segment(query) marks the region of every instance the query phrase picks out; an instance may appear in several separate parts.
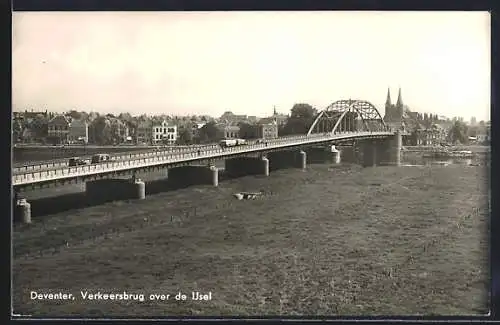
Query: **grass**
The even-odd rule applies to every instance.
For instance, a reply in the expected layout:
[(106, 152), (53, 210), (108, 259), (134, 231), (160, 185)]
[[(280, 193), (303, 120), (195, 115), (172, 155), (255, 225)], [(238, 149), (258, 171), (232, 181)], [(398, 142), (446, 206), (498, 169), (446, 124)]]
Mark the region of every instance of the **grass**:
[[(45, 217), (28, 226), (17, 224), (14, 234), (14, 312), (42, 316), (69, 315), (104, 316), (232, 315), (431, 314), (466, 315), (487, 313), (489, 297), (487, 173), (483, 167), (450, 166), (444, 167), (390, 167), (362, 168), (355, 166), (310, 165), (307, 171), (291, 169), (274, 172), (271, 177), (246, 177), (221, 183), (219, 187), (200, 186), (154, 195), (142, 201), (117, 202)], [(79, 292), (83, 289), (145, 293), (145, 302), (91, 301), (79, 299)], [(191, 291), (212, 292), (212, 301), (148, 301), (150, 293), (176, 294), (181, 291), (189, 296)], [(31, 290), (43, 292), (66, 291), (78, 296), (75, 301), (31, 301), (28, 296)], [(241, 190), (263, 190), (267, 195), (256, 201), (237, 201), (230, 195)]]

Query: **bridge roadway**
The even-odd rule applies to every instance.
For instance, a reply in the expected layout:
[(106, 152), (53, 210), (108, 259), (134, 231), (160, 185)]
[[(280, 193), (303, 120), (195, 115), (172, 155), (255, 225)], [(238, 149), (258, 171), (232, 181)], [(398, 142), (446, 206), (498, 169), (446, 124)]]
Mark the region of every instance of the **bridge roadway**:
[[(210, 143), (212, 144), (184, 146), (160, 147), (156, 149), (132, 151), (130, 152), (114, 153), (110, 153), (110, 157), (115, 161), (122, 160), (130, 160), (160, 156), (170, 153), (187, 153), (196, 152), (199, 150), (205, 150), (216, 149), (220, 147), (218, 143)], [(12, 170), (13, 175), (18, 175), (33, 171), (43, 171), (54, 170), (65, 167), (69, 167), (68, 162), (69, 158), (64, 158), (45, 161), (30, 164), (14, 163)], [(295, 136), (284, 136), (277, 139), (271, 139), (267, 140), (268, 144), (275, 143), (273, 142), (282, 139), (289, 139), (297, 137)], [(254, 144), (257, 140), (248, 140), (247, 144)], [(91, 156), (78, 156), (83, 159), (91, 159)]]
[[(158, 149), (138, 150), (126, 152), (110, 153), (108, 154), (115, 160), (124, 160), (149, 157), (160, 156), (167, 152), (186, 153), (200, 150), (204, 150), (218, 147), (218, 144), (205, 144), (207, 145), (202, 145), (166, 147), (158, 147)], [(62, 158), (44, 161), (29, 163), (14, 163), (12, 169), (14, 175), (28, 171), (42, 171), (64, 167), (68, 167), (68, 161), (70, 157)], [(88, 155), (78, 156), (83, 159), (91, 159), (92, 156)]]
[(195, 161), (205, 159), (215, 159), (245, 153), (253, 153), (288, 147), (321, 143), (338, 140), (358, 139), (367, 138), (378, 138), (394, 135), (394, 132), (386, 131), (381, 132), (343, 132), (335, 134), (312, 134), (308, 136), (297, 136), (270, 140), (267, 144), (250, 144), (243, 146), (224, 148), (211, 148), (203, 150), (198, 154), (198, 149), (187, 152), (175, 153), (162, 152), (164, 154), (125, 160), (121, 160), (104, 163), (73, 167), (62, 167), (45, 171), (26, 171), (12, 176), (12, 185), (16, 187), (44, 182), (63, 180), (115, 172), (145, 168), (150, 167)]
[[(159, 156), (163, 156), (167, 153), (185, 153), (196, 152), (199, 150), (206, 150), (219, 148), (219, 144), (215, 143), (210, 144), (183, 146), (159, 147), (147, 150), (139, 150), (127, 152), (115, 153), (110, 153), (110, 157), (114, 160), (129, 160), (136, 159)], [(53, 170), (64, 167), (68, 167), (68, 161), (70, 157), (66, 158), (63, 158), (33, 163), (29, 164), (24, 163), (14, 163), (12, 170), (14, 175), (22, 174), (29, 171), (42, 171)], [(278, 139), (285, 139), (292, 138), (295, 136), (287, 136), (281, 137)], [(78, 156), (83, 159), (91, 159), (91, 156)], [(254, 144), (256, 140), (250, 140), (246, 143)], [(277, 139), (270, 139), (266, 142), (271, 143)]]

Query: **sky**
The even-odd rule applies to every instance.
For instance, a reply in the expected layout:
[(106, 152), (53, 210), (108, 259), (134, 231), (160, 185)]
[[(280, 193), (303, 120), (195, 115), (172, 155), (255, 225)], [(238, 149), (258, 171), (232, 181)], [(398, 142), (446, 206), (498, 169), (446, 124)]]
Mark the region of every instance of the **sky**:
[(229, 110), (236, 114), (270, 116), (275, 105), (278, 112), (288, 114), (294, 103), (308, 103), (320, 110), (340, 99), (360, 99), (370, 101), (383, 116), (388, 87), (394, 103), (400, 86), (403, 102), (414, 111), (435, 113), (447, 116), (475, 117), (479, 120), (490, 120), (490, 17), (488, 12), (343, 12), (339, 11), (239, 12), (13, 12), (12, 99), (14, 112), (30, 108), (61, 112), (72, 109), (111, 113), (192, 115), (203, 114), (218, 116)]

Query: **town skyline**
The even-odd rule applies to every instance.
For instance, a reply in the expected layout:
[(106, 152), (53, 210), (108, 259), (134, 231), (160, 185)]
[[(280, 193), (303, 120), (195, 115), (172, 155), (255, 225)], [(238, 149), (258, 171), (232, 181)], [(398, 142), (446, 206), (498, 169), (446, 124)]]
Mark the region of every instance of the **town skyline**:
[(473, 115), (479, 120), (490, 120), (490, 17), (488, 13), (476, 12), (263, 12), (104, 13), (13, 13), (13, 110), (24, 111), (26, 107), (43, 108), (59, 113), (73, 109), (109, 113), (192, 115), (221, 116), (226, 110), (238, 114), (270, 116), (274, 105), (279, 113), (288, 114), (294, 103), (308, 103), (320, 110), (339, 99), (362, 99), (372, 102), (383, 116), (385, 112), (384, 105), (388, 87), (394, 101), (401, 86), (403, 103), (416, 112), (437, 113), (448, 117), (461, 116), (468, 121)]

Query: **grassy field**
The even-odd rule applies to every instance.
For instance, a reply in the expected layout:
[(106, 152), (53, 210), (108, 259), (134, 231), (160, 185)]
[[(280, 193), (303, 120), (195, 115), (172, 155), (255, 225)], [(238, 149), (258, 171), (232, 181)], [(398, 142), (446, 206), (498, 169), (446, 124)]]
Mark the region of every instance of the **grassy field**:
[[(223, 182), (219, 187), (201, 186), (153, 195), (142, 201), (118, 202), (47, 216), (30, 225), (16, 225), (14, 232), (14, 311), (18, 313), (45, 316), (81, 315), (90, 316), (136, 315), (141, 316), (217, 315), (434, 314), (462, 315), (486, 313), (489, 299), (488, 230), (488, 176), (484, 168), (454, 165), (445, 167), (375, 167), (310, 165), (307, 171), (291, 169), (274, 172), (271, 177), (252, 176)], [(144, 293), (145, 301), (98, 301), (82, 300), (80, 290), (112, 292)], [(76, 299), (71, 301), (30, 301), (31, 290), (41, 292), (72, 292)], [(235, 200), (231, 194), (241, 190), (252, 191), (264, 190), (265, 194), (260, 200)], [(191, 301), (191, 291), (212, 292), (212, 301)], [(169, 301), (150, 301), (149, 294), (171, 294)], [(176, 301), (174, 297), (180, 291), (187, 295), (187, 301)]]

